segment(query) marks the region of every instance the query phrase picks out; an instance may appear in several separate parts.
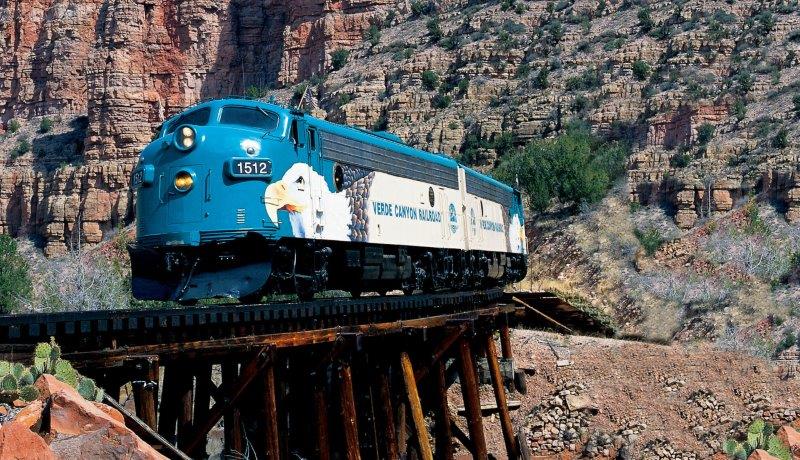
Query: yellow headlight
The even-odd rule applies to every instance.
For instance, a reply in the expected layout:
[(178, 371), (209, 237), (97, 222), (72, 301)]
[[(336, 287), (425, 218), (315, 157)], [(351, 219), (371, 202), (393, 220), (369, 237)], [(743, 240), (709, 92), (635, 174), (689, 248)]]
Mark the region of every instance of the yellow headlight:
[(175, 188), (179, 191), (185, 192), (192, 188), (193, 184), (193, 179), (190, 173), (185, 171), (181, 171), (175, 176), (174, 183)]

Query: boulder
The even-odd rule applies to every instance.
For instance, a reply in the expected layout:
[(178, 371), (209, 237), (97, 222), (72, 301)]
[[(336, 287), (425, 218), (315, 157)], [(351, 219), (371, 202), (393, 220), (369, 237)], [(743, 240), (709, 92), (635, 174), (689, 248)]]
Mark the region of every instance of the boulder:
[(570, 411), (586, 411), (592, 413), (598, 413), (598, 408), (587, 395), (578, 395), (570, 394), (565, 396), (567, 406)]
[(121, 415), (114, 411), (99, 408), (94, 402), (87, 401), (69, 386), (51, 395), (50, 412), (50, 447), (60, 458), (115, 458), (138, 459), (163, 459), (164, 457), (139, 438), (120, 421)]
[(786, 425), (779, 428), (777, 432), (778, 437), (790, 450), (794, 459), (800, 459), (800, 433), (790, 425)]
[(70, 391), (76, 391), (66, 383), (59, 380), (54, 376), (49, 374), (42, 374), (36, 381), (34, 385), (39, 392), (39, 399), (42, 400), (46, 399), (53, 394), (63, 390), (65, 391), (72, 390)]
[(14, 418), (14, 423), (18, 423), (30, 429), (37, 431), (41, 425), (42, 415), (44, 404), (40, 399), (32, 402), (21, 410)]
[(24, 423), (15, 420), (0, 426), (0, 460), (55, 460), (57, 457), (48, 446), (44, 439), (35, 433)]
[(766, 451), (761, 449), (757, 449), (749, 456), (747, 460), (781, 460), (776, 457), (770, 454)]

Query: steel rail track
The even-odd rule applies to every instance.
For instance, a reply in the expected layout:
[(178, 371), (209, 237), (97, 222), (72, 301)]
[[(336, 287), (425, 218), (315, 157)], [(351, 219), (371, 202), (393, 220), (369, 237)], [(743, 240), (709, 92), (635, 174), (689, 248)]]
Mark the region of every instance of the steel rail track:
[(345, 326), (363, 325), (381, 321), (418, 318), (429, 316), (470, 311), (500, 300), (505, 296), (501, 288), (487, 290), (375, 297), (321, 299), (305, 302), (284, 302), (246, 305), (232, 304), (138, 310), (131, 309), (119, 310), (0, 315), (0, 348), (23, 351), (25, 346), (54, 338), (65, 351), (88, 351), (158, 342), (165, 343), (193, 339), (232, 337), (268, 333), (276, 333)]

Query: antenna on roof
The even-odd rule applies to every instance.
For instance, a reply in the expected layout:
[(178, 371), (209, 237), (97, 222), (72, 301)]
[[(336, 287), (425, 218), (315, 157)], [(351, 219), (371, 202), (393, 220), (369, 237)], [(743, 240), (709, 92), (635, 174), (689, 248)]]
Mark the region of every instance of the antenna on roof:
[(309, 85), (307, 84), (306, 84), (302, 95), (298, 103), (295, 108), (297, 110), (301, 110), (304, 101), (309, 89)]

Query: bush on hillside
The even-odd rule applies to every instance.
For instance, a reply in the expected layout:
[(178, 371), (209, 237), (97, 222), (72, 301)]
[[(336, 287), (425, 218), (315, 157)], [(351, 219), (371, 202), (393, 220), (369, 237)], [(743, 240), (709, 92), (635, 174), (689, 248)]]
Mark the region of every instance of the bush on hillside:
[(0, 311), (7, 313), (15, 310), (31, 295), (32, 285), (29, 274), (29, 266), (25, 258), (18, 253), (17, 242), (8, 235), (2, 234), (0, 238), (0, 268)]
[(349, 51), (345, 49), (339, 49), (332, 52), (331, 57), (331, 64), (334, 70), (339, 70), (344, 67), (348, 59), (349, 55)]
[(14, 134), (19, 130), (21, 126), (19, 121), (15, 119), (11, 119), (8, 123), (7, 125), (7, 129), (10, 134)]
[(43, 134), (50, 132), (53, 128), (54, 123), (52, 119), (48, 117), (43, 117), (40, 123), (39, 132)]
[(641, 60), (638, 60), (633, 63), (632, 69), (634, 77), (639, 81), (643, 81), (647, 79), (650, 74), (651, 69), (649, 64), (645, 61)]
[(433, 90), (437, 88), (439, 80), (439, 77), (437, 73), (431, 70), (424, 70), (421, 76), (422, 86), (427, 90)]
[(536, 212), (544, 212), (549, 208), (553, 199), (572, 205), (574, 210), (584, 203), (593, 203), (598, 201), (604, 196), (614, 180), (623, 174), (629, 149), (625, 144), (618, 142), (609, 142), (595, 136), (584, 126), (570, 124), (565, 133), (554, 139), (534, 140), (523, 149), (506, 155), (494, 173), (497, 178), (509, 184), (515, 185), (519, 179), (519, 187), (529, 196), (531, 209)]

